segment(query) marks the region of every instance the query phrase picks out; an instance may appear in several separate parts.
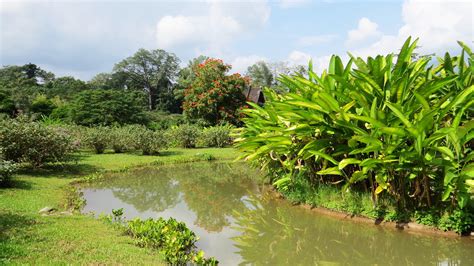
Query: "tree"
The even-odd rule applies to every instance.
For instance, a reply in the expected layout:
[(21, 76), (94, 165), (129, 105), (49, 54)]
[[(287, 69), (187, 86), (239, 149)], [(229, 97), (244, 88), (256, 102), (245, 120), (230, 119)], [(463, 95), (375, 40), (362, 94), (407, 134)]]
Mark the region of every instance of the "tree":
[(45, 116), (49, 116), (56, 107), (56, 106), (51, 99), (48, 99), (45, 95), (39, 94), (32, 102), (30, 108), (30, 112), (36, 114), (42, 115)]
[(250, 82), (253, 87), (259, 87), (257, 88), (266, 87), (271, 87), (274, 83), (274, 78), (272, 72), (268, 66), (264, 61), (260, 61), (248, 67), (246, 76), (250, 77)]
[(199, 64), (194, 71), (195, 78), (189, 87), (184, 90), (184, 96), (183, 109), (186, 116), (192, 119), (202, 119), (212, 125), (225, 122), (235, 124), (239, 124), (239, 111), (245, 104), (246, 100), (243, 91), (249, 82), (239, 74), (228, 75), (231, 65), (224, 64), (222, 60), (214, 59), (208, 59), (203, 63)]
[(4, 90), (0, 90), (0, 113), (5, 113), (9, 115), (9, 116), (13, 116), (16, 110), (14, 102), (11, 97), (11, 93), (8, 91)]
[(30, 63), (22, 66), (7, 66), (0, 68), (0, 89), (7, 91), (11, 94), (11, 98), (15, 105), (17, 111), (22, 112), (28, 111), (31, 101), (39, 94), (44, 94), (46, 90), (45, 85), (54, 80), (54, 74), (44, 70), (33, 64)]
[(71, 106), (71, 120), (77, 124), (90, 126), (91, 125), (110, 125), (115, 123), (122, 124), (143, 124), (147, 123), (147, 118), (143, 109), (143, 102), (144, 98), (140, 97), (139, 93), (127, 91), (109, 90), (86, 90), (77, 95)]
[(89, 89), (89, 85), (83, 81), (70, 76), (66, 76), (64, 77), (60, 77), (55, 79), (51, 81), (46, 85), (47, 89), (46, 92), (49, 97), (59, 96), (61, 99), (68, 100), (72, 99), (78, 93), (85, 90)]
[(135, 83), (134, 85), (144, 90), (148, 97), (148, 105), (150, 111), (156, 109), (158, 98), (161, 94), (168, 92), (172, 92), (173, 87), (173, 83), (177, 75), (179, 67), (179, 60), (175, 55), (159, 49), (157, 50), (150, 50), (140, 49), (132, 56), (125, 59), (114, 66), (114, 73), (122, 73), (127, 77), (127, 81)]

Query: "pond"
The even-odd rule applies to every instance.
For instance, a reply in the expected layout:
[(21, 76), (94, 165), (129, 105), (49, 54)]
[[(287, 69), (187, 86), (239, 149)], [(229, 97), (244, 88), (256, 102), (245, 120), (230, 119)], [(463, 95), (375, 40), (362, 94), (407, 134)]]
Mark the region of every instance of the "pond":
[(186, 223), (200, 238), (197, 245), (209, 256), (217, 257), (221, 265), (251, 264), (292, 265), (435, 265), (474, 265), (474, 242), (470, 239), (408, 234), (394, 229), (342, 220), (317, 214), (309, 210), (293, 206), (284, 200), (276, 198), (260, 180), (258, 172), (241, 163), (206, 162), (149, 168), (142, 168), (122, 173), (113, 173), (103, 180), (83, 188), (84, 197), (87, 203), (83, 211), (110, 214), (112, 209), (124, 208), (124, 215), (129, 219), (136, 217), (146, 218), (173, 217)]

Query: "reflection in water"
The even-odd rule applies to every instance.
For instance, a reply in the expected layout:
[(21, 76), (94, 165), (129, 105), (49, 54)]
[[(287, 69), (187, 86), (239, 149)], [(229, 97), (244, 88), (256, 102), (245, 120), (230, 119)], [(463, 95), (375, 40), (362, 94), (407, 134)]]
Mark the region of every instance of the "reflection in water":
[(333, 264), (365, 265), (369, 264), (390, 265), (424, 265), (429, 264), (452, 265), (474, 265), (474, 241), (467, 239), (449, 239), (440, 237), (416, 236), (374, 226), (338, 220), (328, 217), (320, 216), (310, 211), (292, 206), (283, 200), (275, 199), (272, 193), (265, 193), (265, 187), (257, 185), (256, 177), (258, 173), (242, 164), (210, 163), (194, 163), (174, 166), (165, 166), (158, 168), (144, 168), (124, 173), (112, 174), (100, 183), (92, 184), (93, 188), (84, 188), (84, 196), (88, 202), (84, 211), (108, 212), (114, 208), (124, 207), (127, 218), (138, 216), (143, 218), (162, 216), (167, 217), (172, 216), (187, 223), (201, 238), (197, 245), (210, 256), (215, 256), (223, 265), (246, 264), (296, 265)]

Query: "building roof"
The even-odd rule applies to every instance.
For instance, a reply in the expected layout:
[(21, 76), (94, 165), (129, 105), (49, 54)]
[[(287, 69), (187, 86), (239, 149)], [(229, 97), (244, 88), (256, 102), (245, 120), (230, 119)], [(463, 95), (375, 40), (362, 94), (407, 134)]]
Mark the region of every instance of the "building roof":
[(255, 88), (249, 87), (244, 90), (244, 94), (247, 100), (253, 102), (257, 104), (262, 104), (265, 102), (264, 95), (261, 89), (259, 88)]

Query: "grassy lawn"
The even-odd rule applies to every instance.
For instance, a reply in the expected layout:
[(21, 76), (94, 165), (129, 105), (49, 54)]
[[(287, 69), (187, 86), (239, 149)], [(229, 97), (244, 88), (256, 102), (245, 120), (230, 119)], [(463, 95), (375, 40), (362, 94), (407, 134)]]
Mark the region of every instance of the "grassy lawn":
[(73, 215), (61, 215), (41, 216), (37, 211), (46, 206), (56, 207), (60, 211), (64, 210), (66, 191), (71, 182), (82, 176), (99, 171), (117, 170), (140, 165), (158, 163), (170, 163), (193, 159), (198, 160), (205, 157), (201, 154), (209, 154), (218, 159), (234, 159), (238, 153), (232, 148), (222, 149), (171, 149), (158, 156), (144, 156), (137, 154), (107, 154), (97, 155), (86, 152), (79, 153), (77, 161), (64, 166), (49, 166), (42, 169), (22, 169), (15, 178), (11, 188), (0, 188), (0, 264), (6, 263), (51, 264), (104, 264), (163, 264), (159, 256), (150, 250), (136, 247), (129, 237), (122, 235), (119, 231), (92, 217), (77, 214)]

